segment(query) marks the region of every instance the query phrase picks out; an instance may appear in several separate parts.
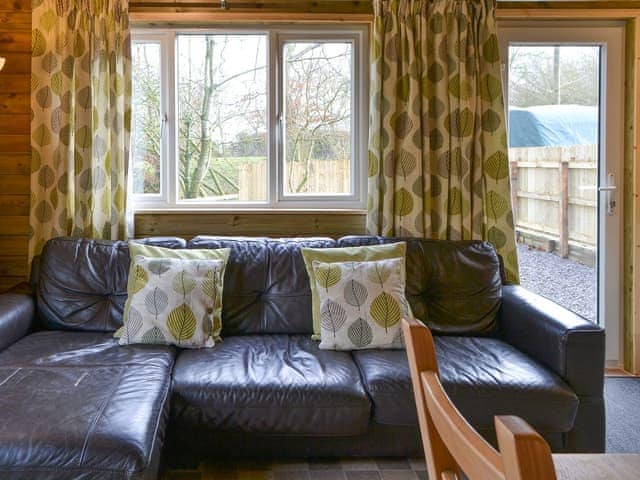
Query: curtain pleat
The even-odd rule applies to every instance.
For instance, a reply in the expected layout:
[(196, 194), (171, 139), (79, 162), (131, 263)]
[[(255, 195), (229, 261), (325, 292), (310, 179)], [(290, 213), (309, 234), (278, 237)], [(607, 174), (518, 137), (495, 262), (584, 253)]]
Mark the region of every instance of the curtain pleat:
[(372, 47), (369, 161), (369, 190), (367, 228), (370, 234), (447, 239), (483, 239), (491, 242), (503, 259), (507, 281), (518, 283), (518, 266), (511, 198), (504, 106), (494, 0), (374, 0), (374, 22)]
[(126, 0), (34, 0), (32, 15), (32, 52), (31, 139), (32, 149), (30, 258), (38, 254), (48, 239), (62, 235), (120, 240), (126, 237), (125, 207), (131, 112), (131, 51)]

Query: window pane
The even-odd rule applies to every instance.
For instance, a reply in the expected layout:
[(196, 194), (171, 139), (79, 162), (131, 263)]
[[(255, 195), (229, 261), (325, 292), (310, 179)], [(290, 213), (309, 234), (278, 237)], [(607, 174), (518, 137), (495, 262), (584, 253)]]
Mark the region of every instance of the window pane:
[(160, 76), (161, 59), (159, 43), (142, 43), (134, 42), (133, 47), (133, 73), (132, 118), (132, 141), (133, 189), (134, 193), (143, 194), (160, 194), (160, 155), (161, 149)]
[(347, 42), (289, 42), (284, 47), (285, 119), (285, 144), (284, 193), (291, 195), (318, 194), (351, 194), (351, 122), (352, 44)]
[(178, 99), (179, 199), (197, 199), (209, 201), (266, 201), (267, 173), (267, 153), (266, 36), (253, 34), (237, 35), (216, 34), (212, 35), (178, 35)]
[(521, 43), (509, 45), (509, 159), (511, 171), (513, 212), (517, 239), (521, 285), (549, 298), (593, 322), (597, 322), (598, 302), (597, 262), (598, 254), (598, 201), (600, 106), (600, 76), (602, 71), (602, 49), (598, 45)]

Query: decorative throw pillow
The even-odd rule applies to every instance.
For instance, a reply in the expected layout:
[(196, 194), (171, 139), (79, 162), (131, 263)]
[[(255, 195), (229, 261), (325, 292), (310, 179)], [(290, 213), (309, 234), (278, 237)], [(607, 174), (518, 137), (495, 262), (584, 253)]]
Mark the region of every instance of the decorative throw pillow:
[(403, 348), (400, 319), (411, 315), (405, 295), (405, 277), (403, 269), (404, 259), (397, 258), (377, 261), (328, 263), (313, 261), (313, 267), (320, 304), (321, 334), (320, 349), (347, 350), (379, 348)]
[[(219, 289), (222, 293), (224, 276), (227, 261), (230, 254), (230, 248), (216, 249), (173, 249), (142, 244), (131, 240), (128, 244), (131, 261), (130, 266), (127, 289), (128, 293), (128, 297), (125, 303), (123, 316), (124, 324), (127, 324), (129, 313), (129, 308), (135, 280), (134, 269), (134, 260), (136, 256), (141, 256), (157, 258), (166, 258), (190, 260), (220, 260), (223, 262), (220, 277)], [(214, 328), (212, 335), (214, 341), (219, 341), (222, 327), (219, 321), (214, 324)], [(115, 332), (114, 337), (119, 338), (124, 331), (124, 327)], [(219, 313), (221, 314), (222, 307), (220, 304)], [(220, 319), (220, 315), (216, 318)]]
[(214, 332), (221, 329), (222, 283), (223, 260), (207, 260), (160, 258), (148, 257), (137, 255), (132, 262), (132, 281), (130, 282), (128, 315), (122, 330), (119, 343), (123, 345), (138, 343), (171, 344), (189, 348), (211, 347), (215, 345)]
[(301, 250), (305, 264), (306, 269), (309, 276), (312, 299), (313, 334), (312, 339), (317, 340), (321, 340), (320, 316), (320, 303), (317, 285), (313, 267), (313, 261), (330, 263), (341, 262), (356, 262), (380, 260), (395, 258), (401, 259), (402, 278), (405, 279), (405, 267), (406, 245), (405, 241), (385, 244), (361, 246), (355, 247), (331, 248), (302, 248)]

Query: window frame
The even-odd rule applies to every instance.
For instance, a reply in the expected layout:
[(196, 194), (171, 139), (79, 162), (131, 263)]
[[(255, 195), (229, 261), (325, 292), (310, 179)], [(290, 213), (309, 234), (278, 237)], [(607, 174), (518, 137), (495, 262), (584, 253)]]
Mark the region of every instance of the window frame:
[[(296, 209), (307, 210), (330, 209), (363, 209), (366, 205), (368, 142), (368, 103), (369, 99), (368, 78), (368, 25), (277, 25), (255, 26), (251, 25), (225, 26), (212, 26), (204, 28), (132, 28), (132, 43), (160, 42), (161, 115), (165, 116), (161, 123), (161, 143), (160, 166), (160, 194), (133, 193), (132, 178), (130, 192), (134, 211), (155, 210), (224, 210)], [(266, 201), (226, 201), (208, 202), (201, 199), (179, 199), (178, 182), (180, 168), (177, 133), (177, 70), (176, 66), (177, 38), (182, 34), (264, 34), (266, 38), (267, 83), (266, 88), (267, 169)], [(351, 113), (351, 192), (347, 194), (284, 194), (284, 149), (283, 141), (285, 137), (284, 98), (284, 81), (283, 48), (288, 41), (347, 41), (352, 44)]]

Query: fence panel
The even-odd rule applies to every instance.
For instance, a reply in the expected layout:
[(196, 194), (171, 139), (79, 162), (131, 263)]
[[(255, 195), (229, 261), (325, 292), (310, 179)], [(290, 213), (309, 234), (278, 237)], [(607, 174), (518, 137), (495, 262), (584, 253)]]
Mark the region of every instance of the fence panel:
[(589, 250), (595, 250), (597, 239), (597, 144), (553, 147), (528, 147), (510, 148), (509, 153), (512, 178), (514, 211), (516, 212), (516, 228), (521, 236), (537, 236), (553, 240), (551, 249), (557, 249), (562, 256), (567, 256), (572, 246)]
[[(303, 164), (295, 163), (287, 167), (286, 177), (285, 181), (293, 190), (303, 183), (302, 192), (330, 194), (335, 193), (350, 193), (350, 159), (343, 160), (312, 160), (307, 173)], [(266, 162), (242, 164), (239, 170), (239, 201), (254, 201), (266, 198), (267, 171)]]

